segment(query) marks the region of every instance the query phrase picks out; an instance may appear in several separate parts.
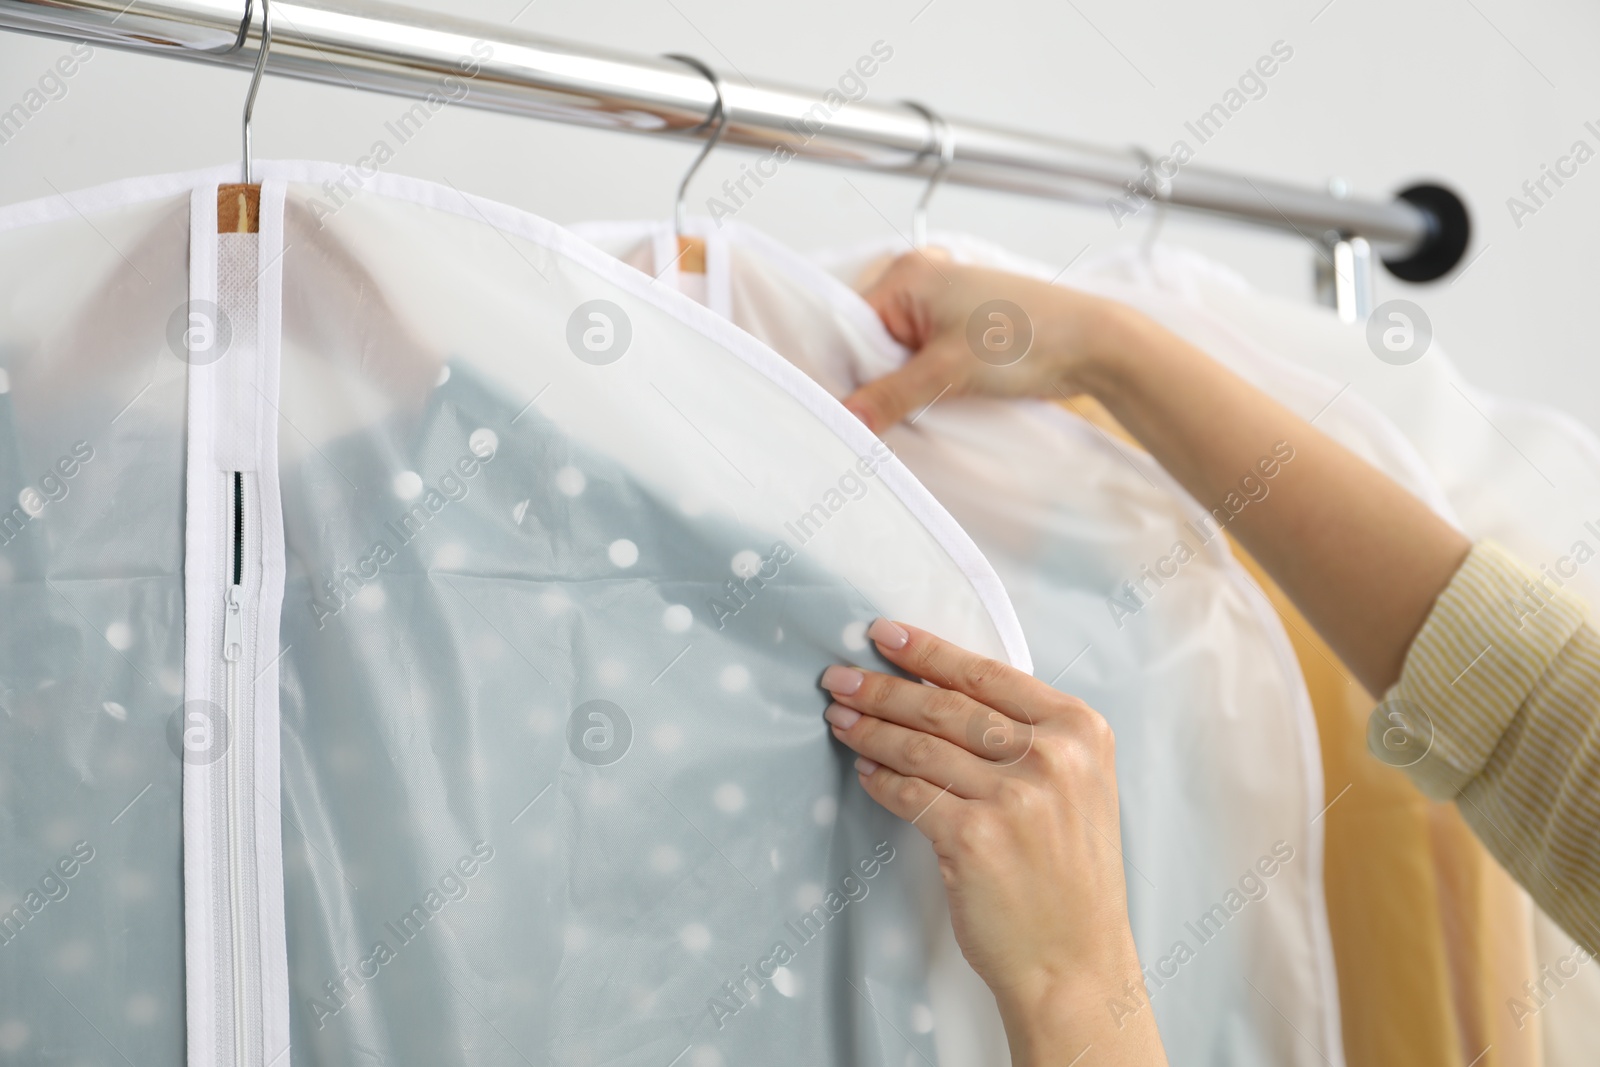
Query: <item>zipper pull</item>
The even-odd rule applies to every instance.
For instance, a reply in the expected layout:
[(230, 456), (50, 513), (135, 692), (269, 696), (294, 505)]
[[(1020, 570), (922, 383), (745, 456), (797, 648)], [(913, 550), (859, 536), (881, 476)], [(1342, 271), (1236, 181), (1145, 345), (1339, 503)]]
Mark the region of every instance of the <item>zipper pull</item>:
[(235, 584), (228, 587), (226, 601), (223, 642), (223, 659), (228, 662), (237, 662), (242, 656), (242, 612), (241, 587)]

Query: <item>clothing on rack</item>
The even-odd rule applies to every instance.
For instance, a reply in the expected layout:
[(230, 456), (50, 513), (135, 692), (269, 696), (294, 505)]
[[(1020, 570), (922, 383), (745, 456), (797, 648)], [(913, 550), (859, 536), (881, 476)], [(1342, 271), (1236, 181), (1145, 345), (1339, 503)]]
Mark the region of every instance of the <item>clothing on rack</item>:
[[(1302, 414), (1325, 410), (1316, 425), (1328, 430), (1328, 416), (1354, 402), (1378, 411), (1402, 435), (1469, 535), (1512, 545), (1523, 560), (1548, 560), (1574, 572), (1564, 579), (1593, 603), (1600, 594), (1600, 581), (1582, 567), (1571, 567), (1576, 538), (1586, 541), (1586, 505), (1600, 494), (1600, 441), (1569, 418), (1551, 410), (1490, 395), (1468, 384), (1438, 344), (1412, 364), (1398, 367), (1374, 358), (1362, 331), (1350, 329), (1322, 311), (1253, 292), (1226, 269), (1193, 254), (1159, 250), (1153, 258), (1122, 256), (1124, 265), (1142, 272), (1148, 284), (1169, 294), (1165, 312), (1147, 307), (1170, 327), (1196, 341), (1221, 322), (1238, 343), (1205, 348), (1292, 406), (1297, 403), (1264, 376), (1273, 364), (1293, 364), (1322, 378), (1324, 400)], [(1455, 964), (1459, 1006), (1471, 1002), (1488, 1006), (1479, 1020), (1462, 1019), (1462, 1033), (1475, 1033), (1486, 1062), (1509, 1056), (1541, 1054), (1552, 1065), (1583, 1061), (1557, 1058), (1560, 1050), (1579, 1047), (1595, 1012), (1600, 1011), (1600, 970), (1572, 965), (1577, 946), (1568, 934), (1561, 952), (1527, 961), (1520, 934), (1508, 943), (1510, 916), (1523, 910), (1499, 869), (1489, 870), (1487, 860), (1465, 861), (1460, 846), (1452, 850), (1468, 875), (1483, 884), (1492, 919), (1479, 920), (1477, 941), (1495, 962), (1465, 960)], [(1552, 964), (1562, 968), (1561, 997), (1550, 997), (1538, 987)], [(1549, 948), (1563, 940), (1547, 931), (1548, 919), (1535, 914), (1533, 940)], [(1249, 350), (1273, 356), (1266, 361), (1239, 361), (1237, 354)], [(1535, 1025), (1542, 1032), (1538, 1050), (1530, 1050), (1528, 1030)], [(1440, 511), (1431, 495), (1418, 494)]]
[[(1420, 795), (1401, 772), (1370, 758), (1363, 727), (1374, 704), (1270, 576), (1230, 536), (1229, 545), (1283, 618), (1316, 714), (1325, 781), (1325, 886), (1331, 935), (1340, 981), (1340, 1011), (1346, 1055), (1354, 1062), (1374, 1064), (1459, 1064), (1465, 1036), (1483, 1014), (1476, 995), (1488, 988), (1483, 967), (1463, 972), (1452, 960), (1451, 935), (1467, 932), (1447, 920), (1463, 907), (1452, 907), (1455, 879), (1447, 879), (1434, 839), (1481, 854), (1474, 838), (1460, 844), (1439, 827), (1439, 814), (1450, 810)], [(1140, 447), (1098, 402), (1081, 398), (1070, 405), (1078, 413), (1135, 449)], [(1503, 1041), (1489, 1052), (1503, 1062), (1505, 1046)], [(1497, 915), (1482, 920), (1490, 930)]]
[(880, 613), (907, 619), (1028, 670), (1028, 650), (997, 577), (952, 519), (880, 444), (824, 393), (749, 336), (533, 216), (423, 182), (384, 177), (330, 216), (313, 209), (333, 165), (261, 163), (260, 235), (217, 234), (218, 171), (146, 179), (0, 210), (0, 284), (21, 297), (0, 310), (0, 479), (22, 510), (6, 530), (0, 739), (0, 877), (27, 918), (1, 945), (0, 1004), (27, 1022), (5, 1032), (19, 1063), (98, 1059), (107, 1042), (144, 1062), (350, 1064), (681, 1063), (893, 1064), (934, 1057), (922, 941), (911, 925), (927, 842), (866, 798), (822, 718), (821, 670), (847, 657), (880, 666), (863, 630)]
[[(833, 400), (909, 358), (850, 286), (885, 244), (808, 260), (743, 226), (690, 223), (706, 246), (703, 275), (681, 270), (670, 224), (597, 224), (582, 229), (610, 255), (531, 215), (423, 182), (380, 175), (332, 207), (323, 195), (338, 166), (261, 163), (260, 233), (218, 233), (217, 186), (234, 168), (129, 181), (0, 211), (0, 518), (0, 726), (0, 934), (0, 1052), (69, 1063), (113, 1048), (138, 1062), (398, 1063), (986, 1064), (1009, 1060), (993, 999), (959, 954), (927, 842), (865, 797), (822, 719), (817, 674), (841, 659), (883, 668), (863, 631), (875, 615), (903, 618), (1027, 670), (1088, 700), (1116, 729), (1128, 906), (1147, 985), (1103, 1006), (1115, 1020), (1152, 1010), (1174, 1064), (1458, 1063), (1522, 1067), (1582, 1046), (1600, 1004), (1600, 972), (1582, 963), (1556, 996), (1517, 1005), (1535, 964), (1574, 957), (1453, 815), (1364, 754), (1349, 712), (1372, 704), (1227, 532), (1227, 514), (1193, 500), (1092, 405), (942, 399), (877, 441)], [(1198, 342), (1472, 532), (1540, 560), (1592, 598), (1587, 502), (1600, 493), (1600, 444), (1568, 421), (1471, 390), (1437, 352), (1412, 368), (1374, 368), (1358, 333), (1320, 313), (1278, 307), (1202, 258), (1158, 250), (1077, 267), (1066, 281), (1126, 300)], [(1579, 699), (1552, 686), (1591, 673), (1588, 624), (1558, 595), (1523, 612), (1552, 632), (1510, 633), (1490, 604), (1541, 578), (1480, 545), (1420, 638), (1401, 688), (1454, 670), (1464, 632), (1523, 642), (1555, 666), (1543, 684), (1484, 661), (1473, 681), (1501, 701), (1471, 760), (1443, 746), (1413, 769), (1448, 794), (1491, 778), (1505, 721), (1571, 724)], [(1534, 857), (1502, 841), (1498, 852), (1527, 879), (1590, 851), (1582, 840)], [(1047, 277), (1047, 269), (970, 238), (947, 238), (958, 258)], [(1518, 800), (1534, 823), (1559, 784), (1521, 772)], [(1266, 483), (1294, 459), (1285, 441), (1262, 461)], [(1590, 904), (1546, 896), (1569, 929)], [(1539, 724), (1509, 731), (1533, 750)]]
[[(1367, 753), (1363, 727), (1373, 702), (1354, 685), (1302, 619), (1285, 604), (1279, 606), (1289, 620), (1319, 719), (1327, 777), (1328, 897), (1335, 949), (1341, 964), (1341, 1004), (1348, 1055), (1365, 1063), (1458, 1063), (1461, 1048), (1499, 1063), (1528, 1063), (1527, 1042), (1498, 1009), (1491, 991), (1516, 984), (1495, 978), (1522, 969), (1530, 949), (1520, 897), (1458, 824)], [(1365, 400), (1255, 344), (1225, 317), (1209, 312), (1200, 294), (1218, 291), (1242, 299), (1249, 289), (1234, 273), (1190, 253), (1159, 249), (1116, 253), (1075, 266), (1064, 281), (1136, 306), (1206, 349), (1407, 487), (1449, 520), (1454, 514), (1442, 488), (1410, 440)], [(1051, 280), (1058, 272), (959, 234), (934, 238), (957, 258)], [(1510, 924), (1525, 933), (1482, 959), (1461, 956)], [(857, 250), (845, 260), (869, 262), (882, 243)], [(1298, 316), (1327, 324), (1331, 317), (1314, 309), (1296, 308)], [(1094, 419), (1097, 405), (1079, 398), (1069, 406)], [(1334, 322), (1330, 336), (1352, 337), (1350, 330)], [(1478, 885), (1501, 887), (1478, 897)]]
[[(1504, 1063), (1508, 1041), (1487, 1049), (1474, 1037), (1489, 1022), (1480, 1005), (1488, 988), (1488, 968), (1457, 966), (1452, 952), (1453, 918), (1467, 908), (1454, 897), (1464, 856), (1481, 855), (1481, 848), (1440, 826), (1439, 809), (1405, 780), (1404, 774), (1373, 759), (1366, 747), (1365, 724), (1374, 703), (1271, 580), (1250, 561), (1257, 579), (1288, 621), (1317, 714), (1325, 772), (1326, 890), (1335, 955), (1339, 965), (1342, 1028), (1348, 1057), (1364, 1064), (1451, 1064), (1468, 1061), (1481, 1053)], [(1252, 344), (1220, 316), (1207, 315), (1199, 294), (1201, 281), (1232, 293), (1248, 290), (1242, 280), (1225, 268), (1183, 250), (1159, 248), (1140, 253), (1122, 252), (1086, 262), (1065, 280), (1138, 307), (1226, 363), (1407, 488), (1451, 522), (1454, 514), (1441, 488), (1403, 435), (1360, 397), (1341, 396), (1338, 385)], [(1477, 920), (1490, 928), (1503, 916), (1489, 915)]]
[[(1143, 576), (1202, 515), (1150, 460), (1126, 456), (1098, 433), (1047, 403), (967, 400), (938, 402), (884, 439), (970, 532), (1004, 579), (1040, 663), (1038, 675), (1084, 698), (1107, 717), (1118, 734), (1118, 773), (1130, 915), (1146, 969), (1149, 998), (1105, 1005), (1116, 1018), (1154, 1008), (1173, 1064), (1322, 1062), (1318, 1048), (1339, 1058), (1337, 1005), (1320, 897), (1320, 831), (1311, 819), (1321, 805), (1313, 723), (1283, 629), (1217, 537), (1198, 547), (1171, 585)], [(581, 224), (575, 230), (668, 284), (702, 285), (708, 306), (765, 341), (839, 397), (908, 358), (857, 294), (807, 260), (746, 226), (692, 220), (688, 232), (707, 241), (705, 275), (676, 277), (671, 226), (645, 223)], [(975, 1019), (972, 1006), (990, 999), (953, 975), (965, 968), (949, 941), (935, 968), (936, 1035), (944, 1065), (1005, 1063), (1008, 1054), (992, 1009)], [(1141, 581), (1152, 595), (1127, 601), (1123, 618), (1108, 607), (1126, 581)], [(1277, 846), (1291, 860), (1268, 863), (1270, 878), (1252, 868)]]

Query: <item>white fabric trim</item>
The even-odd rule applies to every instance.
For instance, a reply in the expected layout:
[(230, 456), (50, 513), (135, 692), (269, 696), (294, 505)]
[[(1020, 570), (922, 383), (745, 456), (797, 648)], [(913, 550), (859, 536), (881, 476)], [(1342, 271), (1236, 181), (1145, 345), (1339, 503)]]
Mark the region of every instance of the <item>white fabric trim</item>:
[[(190, 728), (189, 710), (195, 703), (212, 701), (214, 664), (221, 641), (212, 624), (221, 573), (217, 547), (221, 542), (215, 518), (220, 514), (209, 433), (196, 431), (213, 423), (206, 369), (190, 361), (188, 368), (184, 572), (185, 633), (183, 730)], [(215, 764), (185, 760), (183, 770), (183, 843), (187, 1057), (191, 1067), (214, 1064), (217, 1045), (217, 950), (215, 916), (219, 904), (214, 895), (214, 870), (219, 860), (213, 838)], [(203, 301), (215, 306), (218, 295), (216, 185), (191, 185), (189, 298), (192, 306)], [(71, 206), (59, 197), (51, 199), (70, 214)], [(84, 199), (106, 205), (108, 200), (91, 195)], [(167, 195), (176, 191), (165, 187), (151, 196)], [(9, 211), (0, 226), (11, 220)]]
[(259, 951), (261, 972), (263, 1064), (289, 1067), (290, 1005), (284, 899), (280, 766), (279, 640), (286, 573), (286, 558), (278, 464), (278, 416), (282, 322), (282, 288), (285, 181), (269, 177), (262, 182), (259, 212), (257, 303), (260, 418), (255, 486), (261, 573), (254, 624), (257, 675), (254, 681), (255, 753), (255, 830)]
[(722, 235), (702, 227), (688, 226), (687, 232), (698, 235), (706, 244), (707, 307), (725, 320), (732, 322), (732, 268), (728, 242)]
[[(225, 472), (243, 470), (252, 496), (246, 512), (257, 516), (257, 544), (247, 544), (247, 568), (259, 560), (261, 575), (247, 595), (254, 609), (243, 630), (255, 646), (240, 666), (269, 665), (237, 683), (251, 701), (251, 752), (236, 754), (250, 765), (251, 796), (242, 800), (239, 817), (248, 820), (254, 850), (237, 873), (254, 872), (254, 926), (240, 930), (241, 942), (253, 942), (236, 968), (255, 963), (254, 982), (260, 990), (261, 1049), (247, 1049), (249, 1060), (286, 1065), (290, 1018), (282, 874), (281, 814), (274, 799), (279, 793), (278, 641), (285, 566), (277, 467), (278, 356), (280, 343), (284, 181), (263, 182), (255, 262), (266, 265), (254, 280), (254, 335), (235, 335), (233, 347), (219, 359), (189, 362), (185, 508), (185, 701), (211, 701), (224, 682), (217, 618), (228, 579)], [(185, 763), (183, 788), (185, 954), (188, 1063), (193, 1067), (232, 1063), (234, 1035), (221, 1027), (234, 1008), (223, 1000), (234, 978), (218, 972), (221, 944), (230, 938), (230, 902), (218, 896), (218, 870), (229, 866), (226, 841), (217, 838), (218, 797), (228, 763), (226, 750), (215, 759)], [(191, 191), (190, 301), (221, 305), (216, 185), (205, 183)], [(166, 182), (149, 183), (152, 196), (169, 195)], [(228, 747), (245, 743), (228, 721)]]
[[(754, 248), (783, 271), (790, 280), (819, 296), (834, 310), (867, 338), (882, 357), (880, 373), (886, 373), (910, 359), (910, 350), (895, 341), (880, 317), (857, 291), (807, 258), (760, 230), (733, 219), (721, 224), (729, 236), (723, 242), (734, 241)], [(687, 220), (687, 231), (698, 234), (715, 232), (717, 228), (710, 218), (696, 217)]]
[(671, 227), (654, 227), (651, 236), (654, 261), (653, 268), (650, 272), (655, 280), (674, 290), (680, 288), (679, 257)]
[[(879, 316), (856, 291), (806, 257), (759, 230), (736, 220), (717, 221), (703, 215), (686, 218), (684, 232), (707, 241), (707, 269), (710, 282), (707, 308), (732, 321), (730, 245), (744, 245), (755, 248), (797, 285), (823, 298), (826, 304), (870, 340), (883, 358), (879, 364), (879, 373), (886, 373), (904, 363), (911, 353), (892, 338)], [(569, 230), (583, 239), (599, 242), (630, 240), (653, 240), (660, 262), (660, 234), (673, 232), (673, 222), (646, 220), (607, 220), (576, 223)]]

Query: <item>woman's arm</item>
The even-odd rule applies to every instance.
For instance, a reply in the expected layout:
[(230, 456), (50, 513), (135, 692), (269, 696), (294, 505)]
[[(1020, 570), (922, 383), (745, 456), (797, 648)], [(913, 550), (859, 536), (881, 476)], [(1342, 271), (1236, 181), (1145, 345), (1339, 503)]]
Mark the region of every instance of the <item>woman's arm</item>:
[(1011, 667), (964, 651), (926, 632), (880, 619), (867, 631), (886, 660), (933, 685), (843, 666), (829, 667), (821, 682), (834, 698), (826, 713), (835, 737), (861, 755), (856, 767), (864, 788), (884, 807), (915, 825), (932, 843), (944, 879), (956, 938), (969, 962), (994, 993), (1008, 1034), (1014, 1067), (1063, 1067), (1067, 1064), (1159, 1067), (1165, 1060), (1129, 926), (1120, 842), (1113, 741), (1108, 723), (1088, 706)]
[[(1453, 799), (1494, 855), (1590, 953), (1600, 951), (1600, 636), (1581, 601), (1487, 542), (1476, 547), (1397, 484), (1181, 339), (1125, 306), (1039, 281), (943, 262), (932, 252), (900, 258), (867, 295), (895, 337), (918, 352), (904, 368), (859, 390), (845, 403), (877, 431), (948, 394), (1097, 398), (1202, 503), (1232, 516), (1225, 526), (1261, 563), (1374, 695), (1388, 695), (1369, 723), (1369, 746), (1439, 799)], [(1132, 967), (1120, 865), (1094, 852), (1097, 826), (1115, 838), (1115, 790), (1106, 725), (1091, 710), (1010, 669), (951, 651), (931, 636), (878, 622), (872, 632), (884, 656), (943, 690), (836, 667), (824, 679), (838, 703), (828, 711), (838, 739), (886, 767), (863, 779), (874, 798), (924, 828), (939, 851), (962, 948), (997, 994), (1021, 1064), (1067, 1058), (1088, 1044), (1121, 1063), (1157, 1035), (1109, 1030), (1092, 1005)], [(1032, 346), (1018, 363), (997, 367), (969, 347), (968, 334), (981, 335), (992, 299), (1016, 304), (1032, 325)], [(1008, 767), (1010, 749), (966, 745), (975, 718), (993, 715), (997, 724), (1032, 722), (1036, 752)], [(1226, 507), (1230, 494), (1242, 495), (1276, 461), (1270, 492), (1242, 507)]]
[[(1468, 554), (1470, 542), (1399, 485), (1184, 340), (1131, 309), (1102, 298), (997, 271), (940, 263), (912, 253), (896, 261), (867, 295), (895, 338), (918, 352), (900, 371), (863, 387), (845, 403), (874, 430), (881, 431), (946, 392), (1060, 398), (1086, 393), (1098, 399), (1191, 494), (1208, 508), (1220, 508), (1246, 478), (1260, 482), (1262, 467), (1292, 449), (1292, 462), (1279, 464), (1266, 498), (1244, 507), (1225, 527), (1256, 558), (1372, 694), (1381, 694), (1399, 678), (1406, 652), (1434, 602)], [(969, 321), (986, 301), (1010, 300), (1031, 320), (1034, 341), (1024, 358), (1010, 367), (991, 366), (968, 347)]]

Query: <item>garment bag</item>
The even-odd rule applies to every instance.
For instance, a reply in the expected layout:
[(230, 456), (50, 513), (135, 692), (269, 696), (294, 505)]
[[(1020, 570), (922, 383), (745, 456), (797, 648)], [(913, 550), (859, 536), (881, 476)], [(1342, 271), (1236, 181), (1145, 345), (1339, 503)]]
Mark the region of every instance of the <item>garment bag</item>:
[[(1222, 324), (1235, 337), (1234, 351), (1255, 350), (1262, 373), (1273, 377), (1272, 362), (1318, 376), (1328, 397), (1343, 393), (1328, 411), (1347, 406), (1352, 398), (1379, 411), (1402, 433), (1470, 537), (1495, 539), (1546, 576), (1550, 588), (1569, 587), (1592, 604), (1600, 604), (1600, 439), (1563, 411), (1503, 396), (1473, 385), (1433, 334), (1424, 308), (1382, 303), (1369, 324), (1353, 328), (1320, 311), (1257, 292), (1226, 270), (1192, 252), (1171, 250), (1160, 253), (1139, 284), (1173, 309), (1167, 324), (1185, 333)], [(1573, 966), (1574, 940), (1534, 908), (1536, 958), (1499, 974), (1491, 1009), (1495, 1027), (1518, 1032), (1537, 1023), (1543, 1033), (1544, 1062), (1550, 1067), (1581, 1064), (1600, 1037), (1600, 969)], [(1538, 983), (1547, 965), (1572, 974), (1556, 996), (1531, 995), (1523, 982)], [(1519, 610), (1536, 610), (1538, 601), (1530, 596)]]
[(0, 213), (0, 269), (14, 298), (0, 310), (0, 474), (23, 513), (7, 536), (0, 636), (0, 889), (13, 922), (0, 949), (0, 1040), (16, 1062), (250, 1064), (901, 1064), (935, 1057), (913, 872), (927, 844), (868, 800), (822, 718), (821, 670), (845, 659), (881, 667), (863, 633), (875, 615), (903, 618), (1027, 669), (1022, 633), (992, 569), (933, 498), (829, 397), (752, 338), (537, 218), (433, 184), (383, 176), (341, 195), (330, 165), (261, 163), (260, 234), (217, 234), (217, 172), (156, 177)]
[[(1117, 733), (1122, 840), (1132, 922), (1147, 985), (1095, 1007), (1117, 1023), (1153, 1009), (1173, 1064), (1320, 1064), (1324, 1053), (1340, 1063), (1337, 1001), (1321, 898), (1320, 777), (1314, 724), (1293, 655), (1273, 611), (1229, 555), (1213, 517), (1187, 499), (1155, 464), (1049, 403), (944, 398), (885, 435), (885, 441), (969, 531), (1005, 581), (1037, 660), (1037, 676), (1081, 697), (1108, 717)], [(691, 232), (708, 241), (703, 291), (709, 306), (759, 337), (839, 397), (907, 359), (860, 297), (833, 276), (746, 226), (691, 220)], [(1009, 1059), (992, 1000), (958, 955), (942, 913), (943, 887), (932, 877), (926, 882), (939, 1050), (946, 1065), (990, 1065)], [(673, 233), (665, 224), (597, 223), (576, 230), (669, 284), (675, 282)]]

